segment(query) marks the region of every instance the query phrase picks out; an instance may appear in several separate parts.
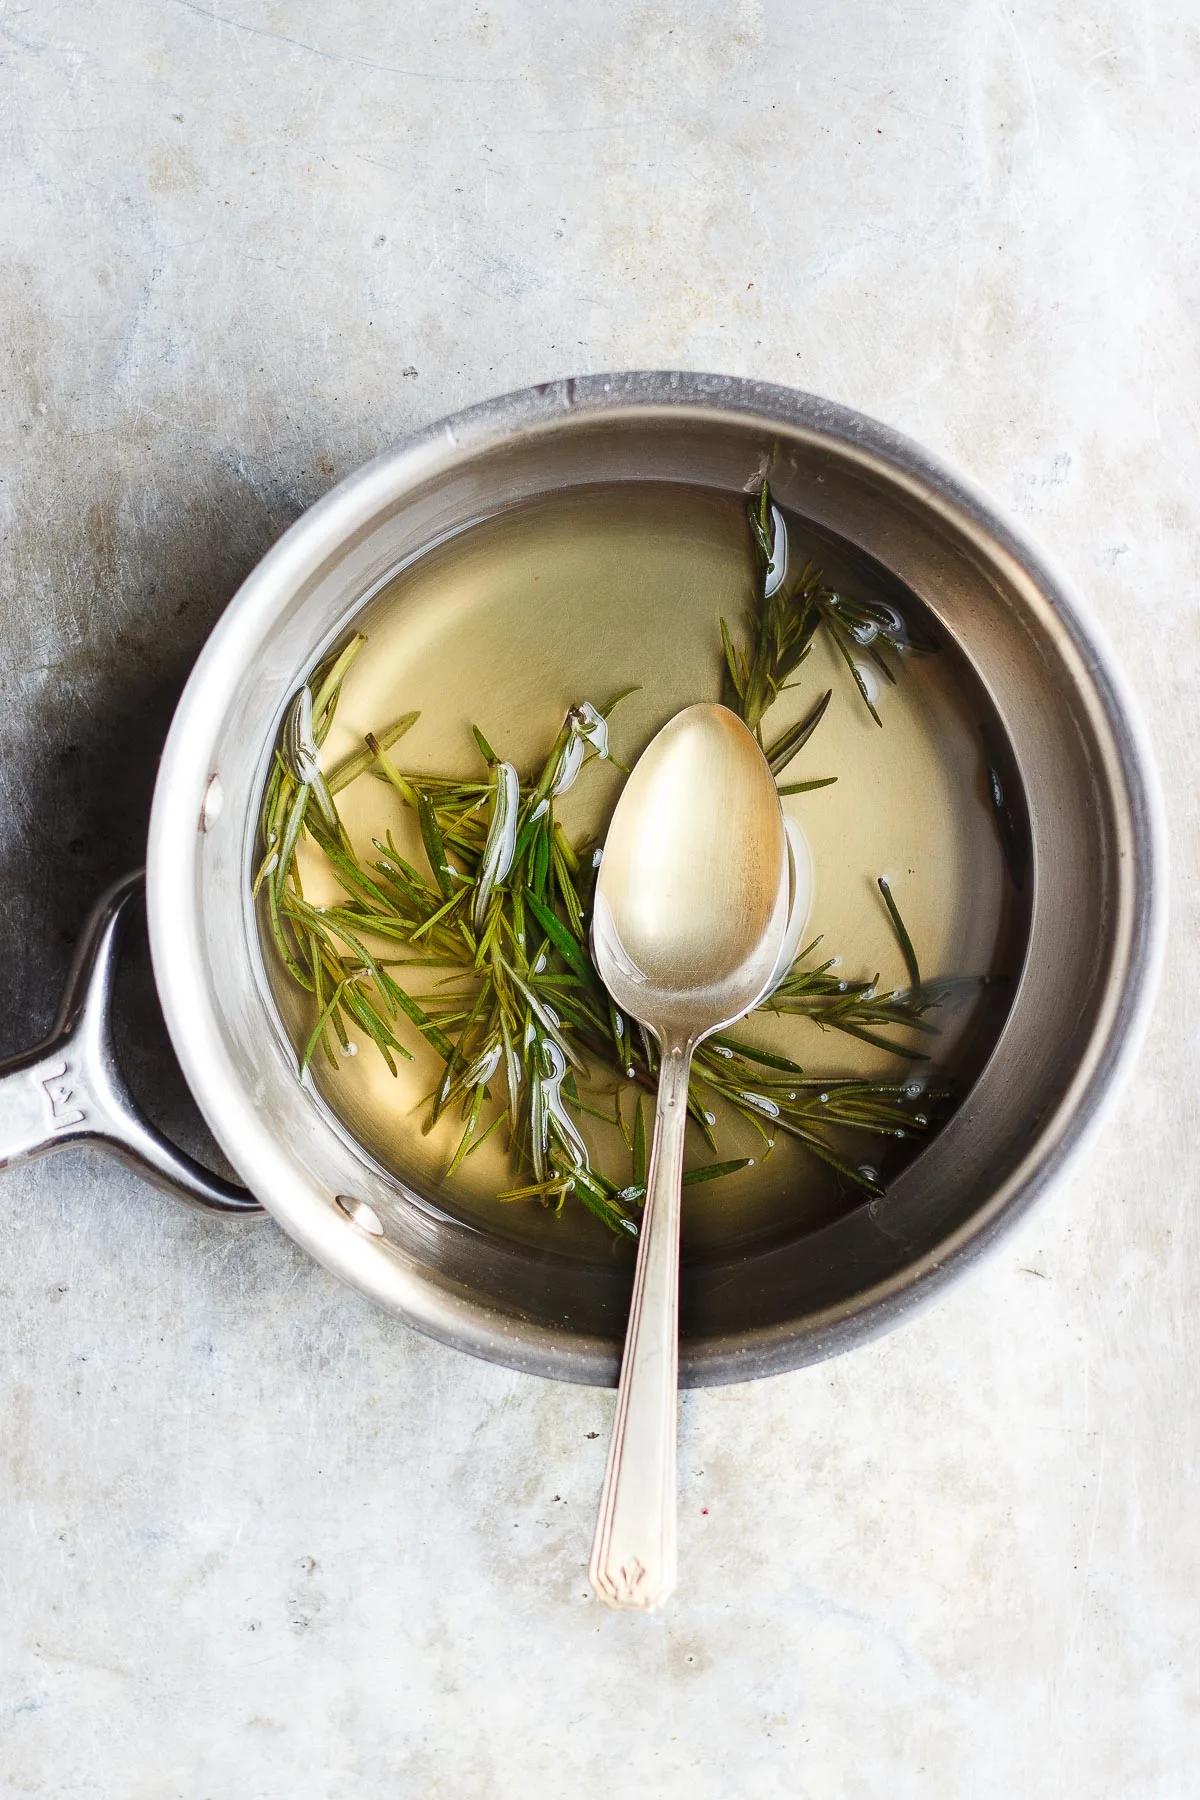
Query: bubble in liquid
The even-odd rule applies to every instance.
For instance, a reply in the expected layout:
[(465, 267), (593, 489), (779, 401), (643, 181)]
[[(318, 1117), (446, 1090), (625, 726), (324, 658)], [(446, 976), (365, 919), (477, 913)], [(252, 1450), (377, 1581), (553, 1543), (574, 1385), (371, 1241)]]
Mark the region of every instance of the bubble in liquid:
[(854, 662), (853, 667), (861, 683), (867, 700), (873, 707), (878, 703), (880, 692), (880, 685), (874, 671), (869, 667), (859, 662)]
[(764, 597), (769, 598), (781, 587), (786, 576), (788, 557), (788, 538), (785, 520), (777, 507), (771, 506), (771, 556), (765, 576)]
[(779, 1117), (779, 1108), (776, 1103), (764, 1096), (749, 1092), (742, 1092), (741, 1099), (758, 1111), (770, 1117), (775, 1118)]

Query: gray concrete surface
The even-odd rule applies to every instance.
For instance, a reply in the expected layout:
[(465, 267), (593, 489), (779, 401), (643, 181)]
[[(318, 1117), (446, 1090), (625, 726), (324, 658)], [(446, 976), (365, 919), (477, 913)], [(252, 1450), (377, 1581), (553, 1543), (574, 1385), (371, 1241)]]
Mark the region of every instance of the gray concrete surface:
[[(566, 5), (251, 0), (0, 4), (0, 969), (0, 1049), (21, 1047), (46, 1021), (88, 899), (138, 854), (158, 746), (189, 660), (245, 570), (301, 508), (378, 447), (458, 404), (536, 379), (612, 366), (705, 366), (797, 383), (879, 415), (962, 464), (1043, 539), (1091, 596), (1141, 693), (1165, 768), (1175, 841), (1174, 923), (1167, 981), (1143, 1067), (1087, 1168), (955, 1295), (898, 1334), (833, 1365), (684, 1403), (682, 1586), (671, 1612), (650, 1622), (601, 1614), (583, 1572), (612, 1399), (513, 1376), (421, 1342), (339, 1289), (272, 1228), (225, 1229), (190, 1216), (101, 1160), (67, 1156), (0, 1180), (0, 1792), (43, 1800), (545, 1800), (642, 1794), (692, 1800), (1181, 1800), (1195, 1793), (1200, 1736), (1197, 1327), (1197, 534), (1200, 527), (1198, 16), (1188, 0), (870, 5), (646, 0)], [(129, 1001), (144, 1081), (173, 1118), (185, 1113), (153, 1034), (143, 968)]]

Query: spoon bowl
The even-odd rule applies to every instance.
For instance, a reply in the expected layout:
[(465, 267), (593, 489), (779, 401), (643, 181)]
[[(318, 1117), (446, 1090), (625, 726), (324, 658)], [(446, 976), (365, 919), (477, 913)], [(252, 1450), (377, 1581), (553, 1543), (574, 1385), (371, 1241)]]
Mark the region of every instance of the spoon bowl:
[(788, 842), (774, 781), (753, 735), (736, 715), (721, 705), (699, 704), (683, 709), (654, 737), (629, 777), (609, 829), (597, 882), (591, 937), (596, 965), (616, 1004), (671, 1047), (695, 1042), (747, 1012), (760, 997), (774, 969), (790, 908)]
[(646, 1610), (665, 1600), (676, 1582), (675, 1491), (680, 1199), (691, 1058), (698, 1043), (752, 1010), (785, 972), (807, 913), (807, 896), (801, 896), (798, 848), (785, 828), (774, 779), (756, 739), (740, 719), (721, 705), (699, 704), (679, 712), (648, 745), (626, 784), (612, 819), (598, 875), (592, 930), (593, 961), (615, 1004), (655, 1035), (661, 1055), (655, 1130), (614, 1427), (590, 1569), (594, 1589), (611, 1606)]

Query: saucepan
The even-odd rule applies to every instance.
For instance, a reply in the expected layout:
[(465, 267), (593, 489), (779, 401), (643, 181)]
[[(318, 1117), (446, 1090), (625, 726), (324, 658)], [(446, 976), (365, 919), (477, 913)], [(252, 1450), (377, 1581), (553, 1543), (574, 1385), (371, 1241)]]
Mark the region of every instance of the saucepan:
[(695, 374), (635, 373), (553, 382), (475, 407), (427, 429), (347, 478), (286, 533), (245, 582), (209, 638), (180, 701), (161, 760), (149, 832), (144, 889), (155, 979), (173, 1046), (199, 1108), (245, 1189), (223, 1181), (174, 1148), (137, 1111), (116, 1068), (108, 1025), (116, 931), (140, 880), (134, 875), (101, 900), (84, 939), (52, 1039), (0, 1069), (0, 1164), (89, 1138), (133, 1162), (172, 1194), (231, 1216), (265, 1211), (328, 1269), (423, 1332), (456, 1347), (528, 1372), (601, 1385), (616, 1382), (633, 1259), (586, 1264), (450, 1217), (425, 1194), (382, 1170), (297, 1079), (295, 1056), (272, 1003), (248, 882), (265, 771), (287, 701), (370, 595), (424, 548), (507, 506), (593, 482), (678, 482), (743, 493), (767, 470), (778, 501), (875, 559), (913, 590), (971, 663), (1008, 735), (1028, 809), (1032, 899), (1026, 954), (1000, 1039), (953, 1118), (878, 1200), (793, 1237), (691, 1261), (682, 1274), (681, 1379), (694, 1386), (762, 1376), (827, 1356), (891, 1325), (969, 1267), (1078, 1157), (1133, 1055), (1152, 995), (1163, 927), (1161, 827), (1151, 760), (1120, 672), (1067, 584), (971, 486), (888, 428), (814, 396), (749, 381)]

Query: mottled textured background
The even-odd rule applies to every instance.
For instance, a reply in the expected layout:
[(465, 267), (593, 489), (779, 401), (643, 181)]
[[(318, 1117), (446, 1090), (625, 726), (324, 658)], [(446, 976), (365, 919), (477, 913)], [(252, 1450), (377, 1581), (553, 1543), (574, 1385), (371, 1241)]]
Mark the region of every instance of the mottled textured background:
[[(1053, 550), (1092, 599), (1140, 691), (1164, 765), (1177, 871), (1168, 976), (1142, 1069), (1086, 1168), (977, 1274), (918, 1323), (833, 1365), (683, 1403), (682, 1590), (658, 1619), (606, 1616), (586, 1594), (585, 1565), (612, 1397), (523, 1379), (426, 1344), (340, 1289), (271, 1226), (232, 1228), (191, 1216), (117, 1168), (80, 1152), (1, 1177), (0, 1792), (49, 1800), (549, 1800), (639, 1794), (696, 1800), (1182, 1800), (1195, 1792), (1200, 1733), (1197, 1325), (1197, 534), (1200, 523), (1199, 21), (1192, 3), (767, 3), (277, 0), (0, 3), (0, 794), (2, 1051), (44, 1028), (88, 900), (139, 855), (158, 747), (190, 660), (242, 575), (305, 505), (380, 446), (461, 403), (545, 377), (619, 366), (709, 367), (807, 386), (880, 416), (966, 467)], [(149, 1015), (144, 967), (129, 990), (143, 1083), (182, 1121)]]

